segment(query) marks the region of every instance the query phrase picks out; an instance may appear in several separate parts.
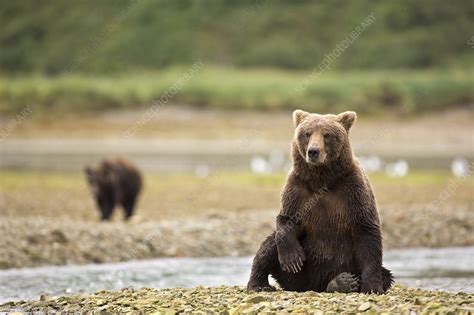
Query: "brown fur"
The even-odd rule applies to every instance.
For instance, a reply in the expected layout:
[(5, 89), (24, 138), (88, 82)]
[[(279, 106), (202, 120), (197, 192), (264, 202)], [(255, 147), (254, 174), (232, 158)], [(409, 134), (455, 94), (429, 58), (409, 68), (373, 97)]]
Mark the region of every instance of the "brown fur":
[(116, 158), (102, 161), (97, 167), (86, 167), (85, 172), (88, 184), (96, 201), (101, 214), (101, 220), (110, 220), (114, 209), (117, 204), (123, 207), (125, 214), (125, 220), (129, 219), (133, 214), (137, 199), (142, 187), (142, 176), (139, 170), (129, 161), (124, 158)]
[[(306, 291), (351, 291), (383, 293), (390, 287), (393, 281), (390, 271), (382, 267), (382, 240), (379, 218), (373, 193), (367, 177), (353, 153), (349, 139), (349, 131), (356, 118), (355, 112), (347, 112), (337, 115), (318, 115), (296, 110), (293, 115), (295, 126), (295, 135), (291, 148), (293, 166), (282, 194), (280, 213), (277, 218), (277, 227), (275, 232), (265, 240), (255, 257), (248, 286), (248, 290), (270, 290), (274, 289), (268, 284), (268, 274), (272, 275), (285, 290)], [(311, 151), (318, 153), (311, 156)]]

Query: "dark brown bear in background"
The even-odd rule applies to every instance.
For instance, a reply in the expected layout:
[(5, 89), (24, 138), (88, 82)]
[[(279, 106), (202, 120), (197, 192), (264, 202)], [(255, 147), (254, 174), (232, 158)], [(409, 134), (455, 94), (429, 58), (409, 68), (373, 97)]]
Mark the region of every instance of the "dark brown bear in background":
[(139, 170), (129, 161), (123, 158), (116, 158), (102, 161), (97, 167), (86, 167), (85, 172), (87, 180), (101, 214), (101, 221), (110, 220), (114, 209), (117, 204), (122, 205), (125, 213), (124, 219), (127, 220), (133, 215), (135, 205), (142, 186), (142, 177)]
[(292, 115), (296, 129), (291, 151), (293, 165), (282, 193), (281, 209), (277, 219), (276, 231), (263, 242), (254, 259), (248, 289), (258, 291), (273, 291), (273, 287), (269, 285), (268, 276), (272, 275), (284, 290), (299, 291), (384, 293), (392, 286), (393, 278), (390, 271), (382, 267), (382, 240), (379, 217), (373, 192), (366, 175), (352, 151), (349, 139), (349, 131), (356, 118), (356, 112), (347, 112), (337, 115), (327, 115), (311, 114), (297, 109)]

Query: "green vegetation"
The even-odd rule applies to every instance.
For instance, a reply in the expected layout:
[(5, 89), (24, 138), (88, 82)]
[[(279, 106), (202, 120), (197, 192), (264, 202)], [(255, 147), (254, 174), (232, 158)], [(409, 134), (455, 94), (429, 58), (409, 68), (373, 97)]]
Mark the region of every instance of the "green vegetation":
[[(170, 98), (170, 103), (179, 103), (223, 109), (228, 108), (263, 109), (292, 109), (296, 107), (316, 112), (335, 112), (350, 109), (363, 113), (373, 113), (386, 110), (408, 113), (446, 108), (452, 105), (462, 105), (471, 104), (474, 100), (474, 76), (472, 72), (459, 70), (391, 71), (377, 71), (325, 72), (309, 80), (310, 84), (301, 93), (297, 90), (310, 72), (261, 69), (242, 69), (218, 68), (204, 64), (202, 69)], [(112, 109), (148, 107), (179, 80), (189, 69), (183, 67), (148, 73), (108, 76), (72, 75), (49, 78), (38, 76), (17, 77), (13, 78), (6, 77), (0, 78), (0, 113), (17, 113), (27, 105), (31, 105), (34, 115), (57, 113), (72, 113)]]
[[(27, 105), (33, 105), (34, 114), (73, 113), (148, 106), (168, 89), (199, 59), (204, 68), (173, 96), (170, 103), (217, 108), (282, 109), (300, 107), (313, 111), (336, 111), (349, 108), (366, 113), (390, 110), (403, 113), (470, 104), (473, 100), (473, 79), (474, 60), (469, 42), (474, 28), (472, 1), (457, 1), (455, 5), (442, 0), (400, 1), (395, 2), (364, 0), (354, 2), (289, 0), (203, 1), (178, 0), (174, 1), (116, 0), (43, 3), (33, 0), (3, 2), (0, 13), (0, 113), (16, 114)], [(370, 16), (374, 18), (338, 57), (326, 57)], [(296, 92), (302, 85), (307, 86), (302, 93)], [(313, 72), (306, 85), (303, 80)]]
[(473, 64), (472, 50), (466, 42), (471, 38), (474, 26), (472, 1), (466, 0), (456, 1), (456, 5), (444, 0), (398, 1), (384, 1), (364, 0), (352, 2), (344, 1), (292, 1), (288, 0), (270, 1), (263, 0), (229, 1), (191, 1), (187, 0), (169, 1), (126, 0), (86, 1), (58, 1), (47, 3), (30, 0), (4, 2), (0, 10), (0, 72), (40, 72), (57, 75), (67, 70), (83, 72), (123, 72), (131, 70), (159, 69), (171, 66), (191, 64), (200, 58), (204, 63), (243, 67), (263, 66), (298, 69), (311, 69), (316, 65), (342, 41), (373, 11), (376, 20), (361, 35), (336, 61), (333, 67), (341, 69), (390, 68), (418, 68)]

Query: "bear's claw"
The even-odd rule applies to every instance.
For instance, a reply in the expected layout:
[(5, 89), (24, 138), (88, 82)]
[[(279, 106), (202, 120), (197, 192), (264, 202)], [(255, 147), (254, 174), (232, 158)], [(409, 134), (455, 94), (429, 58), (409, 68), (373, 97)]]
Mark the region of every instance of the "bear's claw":
[(276, 288), (270, 285), (252, 286), (249, 285), (247, 288), (247, 291), (264, 292), (271, 292), (276, 291)]
[(280, 263), (281, 269), (286, 272), (295, 273), (301, 272), (304, 261), (306, 257), (302, 248), (299, 244), (289, 249), (284, 250), (281, 254), (280, 251), (278, 257)]

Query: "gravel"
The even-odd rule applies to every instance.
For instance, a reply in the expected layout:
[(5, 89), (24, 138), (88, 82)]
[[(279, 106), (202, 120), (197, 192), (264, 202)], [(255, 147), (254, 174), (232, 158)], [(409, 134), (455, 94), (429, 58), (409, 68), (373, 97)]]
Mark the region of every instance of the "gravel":
[(465, 293), (450, 293), (438, 291), (427, 291), (397, 285), (384, 295), (375, 295), (307, 292), (301, 293), (282, 291), (267, 293), (249, 293), (242, 287), (204, 287), (200, 286), (190, 289), (165, 289), (161, 290), (146, 288), (136, 290), (129, 288), (118, 291), (101, 291), (88, 296), (68, 296), (53, 298), (42, 295), (38, 301), (30, 301), (10, 302), (0, 306), (0, 311), (44, 312), (65, 312), (86, 313), (90, 312), (135, 313), (142, 312), (147, 313), (156, 312), (160, 314), (178, 314), (182, 313), (205, 314), (273, 314), (298, 313), (303, 314), (320, 314), (324, 313), (337, 314), (344, 312), (348, 314), (363, 313), (374, 314), (381, 313), (390, 314), (394, 313), (411, 314), (423, 313), (450, 314), (472, 314), (474, 310), (474, 295)]
[[(115, 262), (162, 257), (205, 257), (228, 256), (250, 256), (254, 254), (265, 237), (273, 230), (276, 212), (271, 210), (261, 210), (252, 212), (213, 214), (209, 214), (170, 220), (101, 223), (60, 218), (26, 217), (3, 216), (0, 222), (0, 229), (2, 233), (0, 240), (0, 269), (28, 267), (35, 266)], [(457, 206), (455, 211), (447, 206), (428, 215), (415, 206), (402, 208), (382, 209), (384, 242), (385, 248), (461, 246), (474, 244), (474, 218), (471, 206)]]

